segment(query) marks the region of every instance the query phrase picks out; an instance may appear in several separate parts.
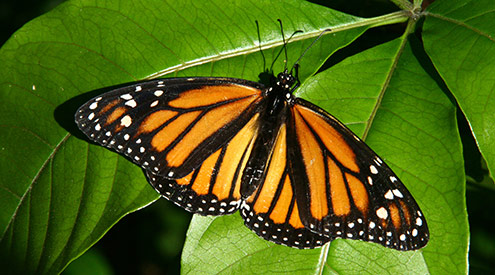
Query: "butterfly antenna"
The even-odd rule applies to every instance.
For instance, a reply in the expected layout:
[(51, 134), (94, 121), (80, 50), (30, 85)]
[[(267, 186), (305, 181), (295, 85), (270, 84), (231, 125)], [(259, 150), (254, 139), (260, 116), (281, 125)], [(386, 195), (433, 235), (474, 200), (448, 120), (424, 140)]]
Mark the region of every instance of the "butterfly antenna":
[(294, 64), (290, 72), (292, 74), (293, 69), (298, 66), (299, 61), (302, 59), (302, 58), (313, 45), (326, 33), (332, 30), (330, 29), (324, 29), (319, 35), (305, 50), (297, 60)]
[(260, 32), (259, 23), (256, 19), (255, 21), (257, 28), (257, 30), (259, 45), (260, 52), (262, 56), (263, 60), (263, 71), (265, 71), (266, 67), (266, 60), (264, 54), (262, 50), (261, 43), (262, 43), (261, 40)]
[(277, 19), (280, 25), (283, 42), (283, 47), (278, 53), (272, 63), (270, 70), (273, 72), (273, 67), (276, 61), (284, 49), (285, 53), (285, 57), (284, 64), (285, 64), (284, 69), (287, 69), (287, 64), (288, 56), (287, 49), (287, 45), (294, 35), (298, 33), (302, 33), (302, 30), (298, 30), (293, 33), (288, 39), (286, 42), (282, 23), (283, 22), (279, 19)]
[(287, 68), (287, 63), (288, 57), (287, 48), (287, 44), (285, 40), (285, 35), (283, 29), (283, 25), (281, 19), (278, 19), (278, 21), (280, 25), (281, 32), (283, 41), (283, 48), (285, 53), (284, 68), (284, 72)]

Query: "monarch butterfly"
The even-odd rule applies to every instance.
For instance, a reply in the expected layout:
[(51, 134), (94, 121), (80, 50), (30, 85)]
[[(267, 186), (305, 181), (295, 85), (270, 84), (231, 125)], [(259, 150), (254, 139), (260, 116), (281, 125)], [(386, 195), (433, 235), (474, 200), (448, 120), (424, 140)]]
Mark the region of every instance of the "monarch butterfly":
[(191, 212), (203, 215), (223, 215), (233, 213), (240, 209), (245, 225), (261, 237), (272, 242), (298, 248), (311, 248), (318, 247), (336, 238), (357, 239), (376, 243), (398, 250), (414, 250), (425, 246), (430, 236), (425, 218), (412, 196), (395, 174), (369, 147), (333, 116), (310, 102), (292, 95), (299, 84), (297, 61), (294, 66), (295, 76), (286, 68), (268, 88), (259, 83), (241, 79), (216, 77), (171, 78), (146, 81), (112, 90), (92, 99), (80, 107), (75, 115), (76, 125), (92, 140), (124, 155), (143, 168), (150, 184), (164, 197)]

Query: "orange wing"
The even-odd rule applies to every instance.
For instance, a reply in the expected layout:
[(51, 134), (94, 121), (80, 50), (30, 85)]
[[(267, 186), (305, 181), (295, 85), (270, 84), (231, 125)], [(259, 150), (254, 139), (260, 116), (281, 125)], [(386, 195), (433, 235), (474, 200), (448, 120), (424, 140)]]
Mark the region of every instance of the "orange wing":
[[(244, 80), (228, 78), (175, 78), (144, 82), (114, 90), (87, 102), (76, 112), (76, 124), (90, 139), (124, 154), (144, 169), (151, 184), (160, 194), (192, 212), (207, 215), (221, 215), (231, 213), (240, 208), (246, 225), (260, 236), (273, 242), (300, 248), (317, 247), (336, 238), (356, 239), (379, 243), (387, 247), (403, 250), (418, 249), (427, 244), (429, 234), (425, 219), (414, 199), (390, 168), (364, 143), (336, 119), (316, 106), (304, 100), (285, 95), (267, 96), (266, 92), (273, 92), (271, 88), (264, 91), (261, 84)], [(280, 82), (292, 80), (285, 72), (280, 78)], [(277, 86), (277, 93), (284, 92), (287, 86)]]
[(259, 110), (262, 100), (260, 84), (243, 80), (218, 78), (176, 78), (150, 81), (117, 89), (90, 100), (76, 112), (76, 122), (79, 127), (88, 137), (104, 146), (111, 148), (125, 155), (137, 164), (157, 175), (173, 178), (181, 178), (188, 175), (211, 155), (228, 142)]
[(276, 136), (271, 153), (268, 159), (263, 181), (259, 184), (255, 190), (242, 204), (240, 212), (245, 221), (246, 226), (252, 230), (261, 237), (265, 239), (276, 243), (299, 248), (313, 248), (322, 245), (330, 240), (327, 236), (316, 233), (309, 230), (302, 223), (298, 205), (292, 183), (289, 174), (287, 142), (287, 127), (285, 123), (282, 123)]
[(257, 135), (259, 124), (259, 114), (256, 114), (232, 139), (229, 143), (225, 145), (209, 156), (202, 164), (199, 168), (193, 171), (185, 177), (180, 179), (169, 179), (155, 174), (148, 170), (146, 172), (149, 181), (154, 188), (163, 196), (189, 211), (195, 213), (206, 215), (223, 215), (235, 212), (239, 207), (241, 200), (240, 189), (242, 172), (251, 153), (254, 141)]
[(335, 118), (311, 103), (298, 98), (295, 105), (291, 109), (290, 127), (288, 140), (291, 169), (290, 173), (297, 199), (302, 224), (314, 233), (327, 235), (330, 239), (341, 238), (356, 239), (379, 243), (385, 246), (401, 250), (418, 249), (427, 243), (429, 235), (425, 219), (414, 199), (395, 174), (370, 148)]

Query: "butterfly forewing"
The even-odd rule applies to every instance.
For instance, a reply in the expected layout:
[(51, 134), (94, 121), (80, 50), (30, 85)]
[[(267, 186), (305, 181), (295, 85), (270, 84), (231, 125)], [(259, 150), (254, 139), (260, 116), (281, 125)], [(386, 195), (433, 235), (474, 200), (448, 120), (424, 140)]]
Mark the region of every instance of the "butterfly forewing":
[(338, 238), (358, 239), (377, 243), (400, 250), (416, 249), (425, 245), (428, 239), (428, 231), (424, 217), (411, 195), (388, 166), (365, 144), (336, 119), (316, 106), (301, 99), (297, 99), (292, 111), (289, 135), (289, 147), (291, 159), (291, 174), (296, 182), (294, 186), (300, 209), (303, 224), (313, 232), (328, 235), (331, 239)]
[(95, 98), (80, 107), (76, 114), (76, 122), (79, 127), (88, 137), (104, 146), (111, 148), (129, 157), (132, 161), (155, 174), (172, 178), (181, 178), (189, 174), (209, 156), (230, 140), (259, 110), (261, 101), (261, 85), (242, 80), (219, 78), (196, 78), (190, 79), (176, 78), (150, 81), (117, 89)]

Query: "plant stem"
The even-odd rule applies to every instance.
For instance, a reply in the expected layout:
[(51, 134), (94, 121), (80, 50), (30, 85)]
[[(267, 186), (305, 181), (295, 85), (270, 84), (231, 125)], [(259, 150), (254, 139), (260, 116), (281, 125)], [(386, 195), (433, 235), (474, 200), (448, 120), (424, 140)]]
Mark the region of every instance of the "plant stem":
[(383, 86), (377, 99), (377, 102), (366, 125), (364, 132), (362, 136), (362, 140), (366, 140), (368, 133), (370, 129), (379, 107), (381, 107), (381, 103), (384, 95), (386, 91), (389, 87), (390, 81), (395, 71), (400, 58), (406, 45), (408, 41), (408, 37), (414, 30), (416, 22), (414, 20), (410, 20), (407, 25), (406, 29), (401, 37), (401, 43), (395, 56), (393, 63), (389, 72), (386, 80)]
[[(153, 79), (164, 76), (164, 75), (191, 67), (235, 56), (244, 55), (255, 52), (258, 52), (261, 48), (262, 50), (277, 47), (283, 45), (283, 41), (282, 40), (264, 44), (260, 47), (254, 44), (252, 47), (244, 48), (239, 50), (213, 56), (209, 56), (193, 60), (159, 71), (148, 76), (144, 79)], [(355, 22), (334, 26), (331, 29), (328, 33), (333, 33), (367, 26), (374, 27), (399, 23), (407, 21), (410, 17), (410, 11), (404, 10), (370, 18), (360, 18)], [(320, 35), (323, 30), (322, 29), (318, 29), (311, 32), (307, 32), (301, 35), (294, 36), (291, 40), (291, 42), (308, 39)]]
[(409, 18), (409, 12), (407, 11), (398, 11), (396, 12), (390, 13), (385, 15), (369, 18), (367, 18), (359, 22), (353, 23), (346, 26), (350, 26), (349, 27), (344, 29), (351, 29), (363, 26), (367, 26), (374, 27), (399, 23), (407, 21)]
[[(413, 10), (413, 4), (407, 0), (391, 0), (391, 2), (392, 2), (401, 9), (404, 10), (410, 11)], [(415, 1), (416, 3), (416, 0)]]

